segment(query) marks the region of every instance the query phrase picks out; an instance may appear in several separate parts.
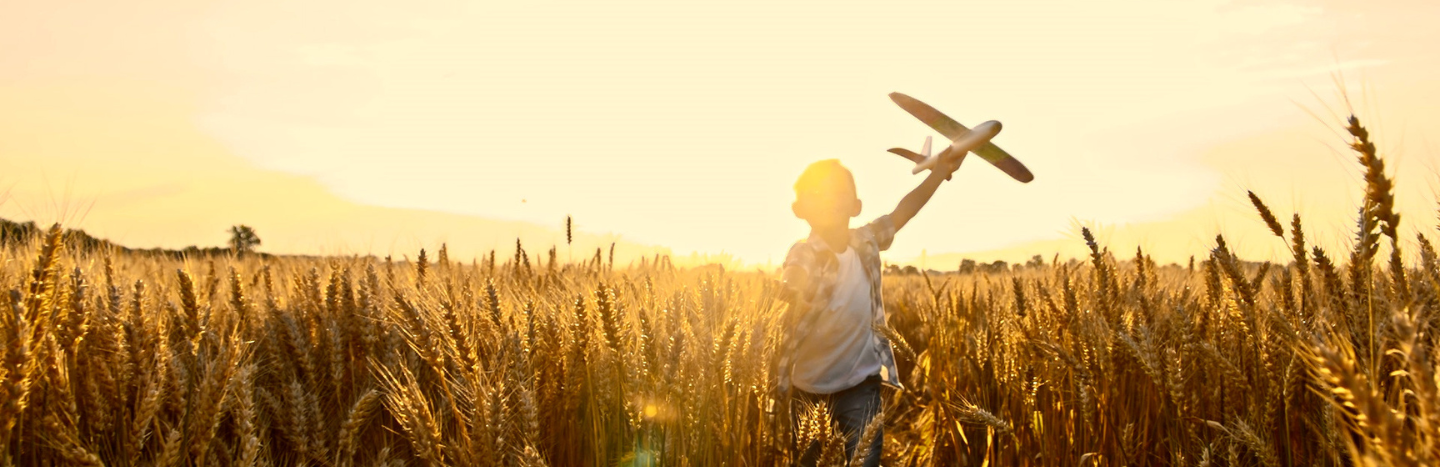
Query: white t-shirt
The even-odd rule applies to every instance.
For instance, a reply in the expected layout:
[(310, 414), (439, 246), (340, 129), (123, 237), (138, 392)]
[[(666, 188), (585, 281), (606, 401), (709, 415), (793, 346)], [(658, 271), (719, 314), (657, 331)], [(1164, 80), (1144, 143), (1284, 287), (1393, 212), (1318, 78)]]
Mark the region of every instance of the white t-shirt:
[(795, 363), (791, 376), (794, 387), (803, 391), (816, 394), (829, 394), (855, 386), (871, 375), (878, 373), (881, 365), (871, 324), (872, 316), (869, 278), (854, 248), (848, 248), (845, 252), (837, 255), (838, 266), (835, 285), (828, 307), (812, 311), (821, 314), (814, 322), (815, 328), (797, 348)]

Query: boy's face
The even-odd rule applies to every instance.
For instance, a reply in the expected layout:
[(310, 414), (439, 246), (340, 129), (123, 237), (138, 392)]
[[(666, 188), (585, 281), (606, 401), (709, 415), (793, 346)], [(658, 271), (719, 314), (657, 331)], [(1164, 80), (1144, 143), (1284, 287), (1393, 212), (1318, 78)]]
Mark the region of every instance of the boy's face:
[(842, 174), (833, 174), (797, 190), (796, 200), (792, 205), (792, 210), (797, 217), (805, 220), (815, 229), (849, 228), (849, 218), (858, 216), (861, 210), (861, 201), (857, 198), (853, 182)]

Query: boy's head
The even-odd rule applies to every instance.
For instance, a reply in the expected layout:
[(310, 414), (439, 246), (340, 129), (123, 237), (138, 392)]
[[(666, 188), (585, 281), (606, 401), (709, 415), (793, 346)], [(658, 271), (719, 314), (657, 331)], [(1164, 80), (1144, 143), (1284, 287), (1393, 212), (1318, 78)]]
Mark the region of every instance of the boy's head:
[(827, 159), (810, 164), (795, 183), (796, 200), (792, 205), (792, 210), (797, 217), (805, 220), (814, 228), (848, 228), (850, 218), (860, 215), (861, 203), (856, 194), (855, 184), (851, 172), (834, 159)]

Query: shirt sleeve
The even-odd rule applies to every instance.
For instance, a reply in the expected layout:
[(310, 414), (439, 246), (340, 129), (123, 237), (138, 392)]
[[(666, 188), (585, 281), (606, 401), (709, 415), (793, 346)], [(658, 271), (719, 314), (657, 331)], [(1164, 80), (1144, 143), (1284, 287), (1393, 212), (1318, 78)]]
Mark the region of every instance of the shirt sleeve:
[(878, 249), (878, 250), (883, 251), (888, 249), (893, 241), (896, 230), (891, 215), (887, 214), (881, 216), (870, 223), (861, 228), (867, 233)]
[(782, 268), (782, 280), (788, 292), (794, 296), (808, 299), (807, 294), (813, 276), (814, 260), (814, 250), (802, 242), (798, 242), (790, 248)]

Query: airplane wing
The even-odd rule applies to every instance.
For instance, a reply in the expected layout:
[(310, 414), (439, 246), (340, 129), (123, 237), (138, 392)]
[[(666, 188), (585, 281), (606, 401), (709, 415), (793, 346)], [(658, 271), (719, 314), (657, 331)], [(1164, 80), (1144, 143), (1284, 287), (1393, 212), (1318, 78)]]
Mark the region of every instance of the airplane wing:
[[(943, 135), (947, 138), (953, 140), (959, 137), (969, 130), (958, 122), (935, 109), (927, 104), (901, 93), (896, 92), (890, 94), (891, 99), (903, 109)], [(973, 151), (978, 155), (1018, 181), (1026, 184), (1034, 179), (1033, 174), (1021, 163), (1002, 149), (992, 143), (987, 143)]]

